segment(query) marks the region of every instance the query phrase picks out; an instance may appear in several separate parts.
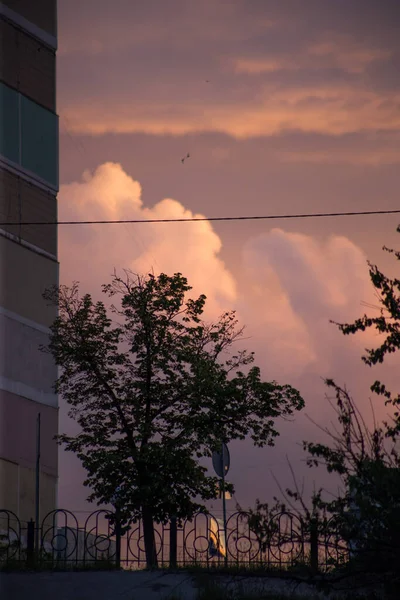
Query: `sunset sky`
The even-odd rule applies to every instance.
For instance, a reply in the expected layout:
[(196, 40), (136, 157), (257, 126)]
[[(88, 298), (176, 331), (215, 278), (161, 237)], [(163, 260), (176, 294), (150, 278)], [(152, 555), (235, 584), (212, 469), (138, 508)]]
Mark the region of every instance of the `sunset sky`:
[[(400, 3), (396, 0), (149, 0), (142, 2), (127, 0), (59, 0), (58, 99), (60, 122), (60, 171), (59, 220), (134, 219), (169, 218), (200, 215), (208, 217), (399, 209), (400, 121)], [(370, 420), (369, 387), (378, 376), (394, 387), (399, 383), (396, 356), (372, 370), (361, 363), (362, 350), (378, 343), (374, 331), (350, 338), (342, 336), (329, 320), (348, 322), (367, 311), (362, 302), (378, 303), (368, 278), (367, 258), (392, 275), (397, 261), (382, 251), (382, 245), (400, 246), (397, 230), (400, 215), (253, 221), (150, 224), (59, 226), (60, 280), (64, 285), (78, 279), (82, 291), (101, 297), (100, 285), (109, 281), (114, 267), (139, 272), (182, 272), (194, 287), (193, 293), (208, 295), (208, 318), (216, 318), (222, 311), (235, 309), (246, 328), (246, 347), (254, 351), (264, 379), (295, 385), (306, 400), (305, 414), (327, 426), (332, 416), (321, 377), (332, 377), (349, 388), (363, 412)], [(276, 424), (281, 434), (274, 449), (254, 449), (250, 442), (232, 443), (230, 480), (236, 485), (236, 499), (245, 507), (279, 493), (270, 469), (284, 487), (292, 483), (285, 457), (287, 453), (300, 481), (306, 475), (309, 489), (322, 484), (336, 491), (332, 478), (307, 468), (298, 441), (321, 437), (303, 413), (291, 423)], [(59, 506), (85, 510), (84, 474), (76, 458), (60, 452)], [(60, 431), (74, 431), (61, 400)], [(380, 398), (373, 399), (377, 418), (384, 418), (387, 412)]]

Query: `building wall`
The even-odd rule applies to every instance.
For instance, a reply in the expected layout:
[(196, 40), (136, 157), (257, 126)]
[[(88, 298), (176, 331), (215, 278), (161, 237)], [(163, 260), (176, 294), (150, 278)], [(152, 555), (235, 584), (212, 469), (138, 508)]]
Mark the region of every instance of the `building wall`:
[[(24, 467), (30, 468), (35, 464), (36, 444), (36, 420), (38, 409), (37, 403), (3, 390), (0, 393), (1, 412), (2, 412), (0, 424), (2, 435), (0, 450), (5, 459), (19, 464)], [(53, 433), (57, 426), (58, 414), (57, 407), (52, 407), (42, 404), (39, 409), (41, 416), (41, 457), (42, 469), (50, 475), (57, 476), (57, 448)], [(24, 414), (24, 420), (18, 421), (17, 414)]]
[[(0, 0), (0, 224), (0, 343), (0, 507), (15, 512), (23, 522), (35, 517), (36, 453), (36, 430), (37, 414), (41, 415), (40, 499), (40, 519), (57, 506), (58, 448), (54, 438), (58, 431), (58, 399), (53, 388), (57, 375), (57, 369), (50, 355), (41, 351), (40, 346), (47, 346), (50, 326), (57, 315), (56, 307), (47, 305), (43, 297), (44, 291), (58, 284), (59, 268), (57, 257), (57, 224), (58, 156), (58, 118), (56, 112), (56, 0)], [(49, 225), (22, 225), (23, 222), (49, 222)]]
[(3, 284), (0, 285), (0, 307), (45, 327), (49, 327), (56, 317), (56, 308), (48, 306), (42, 295), (47, 288), (58, 282), (58, 264), (55, 260), (41, 254), (39, 248), (35, 251), (14, 240), (7, 239), (4, 235), (0, 235), (0, 271)]
[[(48, 334), (15, 320), (8, 315), (0, 313), (0, 338), (7, 340), (7, 345), (0, 343), (0, 382), (3, 390), (49, 406), (57, 407), (57, 398), (53, 390), (53, 383), (57, 376), (57, 369), (52, 358), (48, 353), (40, 351), (40, 346), (48, 344)], [(18, 355), (18, 362), (14, 359)]]
[[(7, 510), (12, 510), (19, 518), (22, 526), (31, 519), (35, 520), (35, 503), (36, 481), (36, 472), (34, 468), (23, 467), (17, 463), (12, 462), (4, 459), (0, 459), (0, 481), (7, 481), (7, 486), (0, 486), (0, 506), (12, 507)], [(40, 474), (40, 512), (42, 522), (48, 513), (54, 510), (56, 503), (56, 478), (48, 474), (42, 470)]]
[(22, 172), (24, 180), (29, 180), (43, 188), (56, 192), (58, 188), (58, 116), (1, 81), (0, 83), (0, 104), (2, 108), (2, 118), (0, 144), (0, 152), (5, 167), (18, 175)]
[(46, 32), (54, 36), (57, 36), (57, 4), (55, 0), (2, 0), (3, 4), (16, 13)]
[(56, 60), (55, 51), (42, 42), (13, 23), (3, 17), (0, 21), (0, 79), (8, 85), (49, 110), (55, 111), (56, 105), (56, 80), (55, 76)]
[[(56, 509), (57, 459), (57, 446), (53, 435), (57, 431), (58, 417), (58, 408), (42, 405), (12, 393), (0, 390), (0, 433), (1, 437), (0, 452), (0, 482), (7, 482), (7, 485), (0, 485), (0, 506), (15, 512), (20, 519), (25, 521), (35, 517), (35, 481), (36, 463), (35, 465), (37, 413), (41, 414), (41, 472), (40, 511), (42, 520), (49, 510)], [(23, 419), (19, 418), (23, 414)]]
[[(55, 193), (42, 188), (5, 169), (0, 167), (0, 222), (53, 222), (57, 220), (57, 202)], [(4, 230), (44, 250), (56, 258), (57, 252), (57, 231), (55, 227), (41, 227), (18, 225), (3, 226)]]

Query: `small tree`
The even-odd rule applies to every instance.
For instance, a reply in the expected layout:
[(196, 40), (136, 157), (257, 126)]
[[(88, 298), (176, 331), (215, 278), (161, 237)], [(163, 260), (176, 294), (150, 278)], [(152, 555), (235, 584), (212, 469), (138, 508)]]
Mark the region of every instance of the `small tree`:
[(79, 457), (88, 474), (85, 484), (93, 490), (87, 500), (114, 504), (118, 487), (118, 510), (124, 526), (134, 519), (142, 518), (147, 566), (156, 565), (153, 521), (166, 522), (170, 517), (189, 518), (202, 506), (202, 501), (217, 497), (217, 478), (206, 476), (206, 468), (199, 464), (199, 459), (210, 455), (221, 443), (250, 436), (256, 446), (272, 445), (278, 433), (274, 427), (275, 418), (288, 415), (304, 407), (304, 402), (298, 392), (288, 385), (281, 386), (274, 382), (262, 382), (259, 367), (252, 366), (254, 355), (244, 350), (229, 353), (233, 344), (242, 337), (243, 328), (239, 328), (234, 312), (225, 312), (216, 323), (209, 324), (201, 320), (206, 298), (203, 294), (197, 300), (185, 299), (191, 288), (182, 274), (141, 277), (128, 272), (124, 280), (115, 274), (111, 283), (101, 288), (110, 297), (121, 296), (121, 309), (111, 305), (111, 312), (123, 321), (114, 326), (102, 301), (94, 304), (90, 295), (79, 297), (77, 283), (70, 289), (63, 286), (46, 291), (45, 298), (58, 306), (59, 315), (52, 326), (48, 350), (62, 370), (55, 387), (71, 407), (69, 415), (78, 422), (82, 431), (76, 436), (59, 435), (57, 441)]
[[(368, 261), (370, 277), (380, 306), (380, 314), (376, 317), (363, 316), (350, 324), (340, 324), (333, 321), (345, 335), (354, 334), (372, 327), (379, 333), (385, 335), (385, 339), (379, 347), (374, 349), (366, 349), (366, 354), (361, 358), (369, 367), (383, 362), (386, 355), (394, 353), (400, 349), (400, 279), (386, 277), (377, 266), (372, 264)], [(377, 380), (371, 385), (371, 390), (385, 398), (385, 404), (395, 408), (394, 417), (392, 424), (385, 423), (386, 427), (386, 436), (395, 440), (400, 432), (400, 414), (398, 410), (400, 406), (400, 394), (394, 395), (384, 384)], [(383, 250), (392, 254), (400, 261), (400, 253), (383, 245)], [(400, 232), (400, 225), (396, 230)]]
[(385, 447), (385, 428), (376, 426), (370, 431), (363, 420), (347, 390), (338, 386), (331, 380), (327, 380), (327, 385), (335, 389), (340, 430), (333, 433), (328, 428), (324, 429), (334, 442), (332, 446), (317, 443), (303, 442), (304, 449), (309, 452), (308, 466), (324, 464), (329, 472), (335, 472), (341, 476), (344, 484), (344, 495), (330, 501), (323, 501), (320, 496), (319, 505), (335, 516), (335, 525), (344, 541), (348, 544), (355, 567), (365, 572), (395, 576), (400, 558), (400, 523), (398, 517), (400, 506), (400, 458), (394, 446), (389, 449)]
[[(326, 427), (317, 426), (331, 438), (331, 444), (303, 442), (303, 449), (309, 453), (308, 467), (325, 466), (328, 472), (339, 474), (343, 483), (343, 493), (336, 497), (321, 488), (312, 495), (310, 506), (304, 499), (303, 491), (299, 488), (291, 465), (295, 489), (280, 490), (287, 504), (302, 522), (302, 532), (311, 538), (315, 534), (327, 544), (332, 544), (331, 557), (338, 549), (341, 559), (333, 564), (336, 572), (318, 579), (316, 583), (323, 589), (345, 580), (347, 589), (351, 578), (353, 587), (364, 586), (368, 583), (375, 585), (377, 581), (384, 581), (386, 588), (387, 597), (391, 598), (392, 585), (399, 585), (398, 566), (400, 559), (400, 522), (398, 517), (400, 509), (400, 458), (394, 447), (385, 449), (385, 428), (375, 426), (371, 432), (367, 427), (353, 400), (346, 389), (338, 386), (331, 380), (325, 380), (328, 386), (334, 388), (336, 396), (336, 409), (339, 427), (332, 430)], [(267, 506), (257, 502), (255, 510), (250, 511), (249, 525), (259, 538), (263, 550), (274, 543), (273, 535), (275, 523)], [(275, 497), (276, 507), (286, 511), (286, 505)], [(309, 574), (312, 581), (316, 569), (310, 568)], [(343, 564), (349, 557), (347, 568), (343, 571)]]
[[(321, 428), (332, 440), (332, 445), (303, 441), (303, 448), (309, 453), (308, 466), (325, 465), (328, 471), (340, 475), (344, 484), (344, 493), (333, 500), (323, 499), (323, 489), (314, 494), (312, 500), (313, 511), (319, 518), (321, 532), (328, 536), (340, 536), (351, 555), (350, 568), (345, 577), (361, 571), (364, 584), (368, 575), (381, 576), (385, 581), (387, 597), (398, 598), (400, 551), (400, 459), (396, 446), (400, 432), (400, 395), (394, 395), (378, 380), (371, 387), (372, 391), (385, 397), (385, 405), (391, 405), (395, 410), (391, 424), (386, 422), (369, 430), (348, 391), (329, 379), (324, 382), (335, 391), (339, 430), (332, 431), (327, 428)], [(351, 324), (335, 323), (344, 334), (353, 334), (371, 327), (386, 337), (377, 349), (368, 349), (362, 359), (369, 366), (382, 363), (386, 355), (400, 350), (400, 279), (386, 277), (376, 266), (368, 263), (372, 282), (380, 305), (380, 316), (374, 317), (364, 316)], [(301, 492), (286, 490), (286, 496), (306, 507)], [(303, 518), (307, 527), (312, 523), (312, 514), (307, 509)], [(400, 261), (400, 253), (384, 246), (384, 250), (394, 254)]]
[[(349, 544), (358, 569), (364, 572), (379, 574), (399, 584), (398, 569), (400, 558), (400, 528), (398, 516), (400, 508), (400, 458), (395, 446), (400, 433), (399, 395), (394, 395), (381, 381), (375, 381), (371, 387), (372, 391), (385, 398), (385, 403), (395, 409), (391, 423), (385, 422), (369, 431), (347, 390), (336, 385), (334, 381), (327, 379), (326, 384), (335, 389), (338, 418), (342, 430), (334, 434), (325, 429), (334, 441), (334, 446), (304, 442), (303, 446), (310, 454), (309, 467), (324, 461), (328, 471), (340, 474), (345, 482), (345, 494), (331, 502), (321, 502), (341, 525), (342, 536)], [(400, 279), (386, 277), (377, 266), (368, 262), (371, 281), (375, 289), (380, 306), (380, 315), (375, 317), (364, 316), (349, 324), (335, 323), (345, 335), (354, 334), (372, 327), (386, 338), (377, 349), (368, 349), (362, 359), (369, 367), (383, 362), (386, 355), (400, 350)], [(384, 250), (395, 255), (400, 261), (400, 253), (383, 246)]]

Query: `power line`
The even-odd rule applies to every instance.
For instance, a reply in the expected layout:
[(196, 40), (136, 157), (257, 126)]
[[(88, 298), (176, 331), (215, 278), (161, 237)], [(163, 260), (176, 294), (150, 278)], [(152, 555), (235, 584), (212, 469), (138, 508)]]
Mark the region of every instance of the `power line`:
[(325, 213), (288, 214), (280, 215), (262, 215), (240, 216), (206, 217), (198, 217), (154, 219), (109, 220), (85, 221), (62, 221), (14, 222), (0, 222), (0, 226), (41, 225), (72, 225), (95, 224), (130, 224), (153, 223), (168, 223), (206, 221), (233, 221), (256, 220), (289, 219), (328, 217), (355, 216), (370, 215), (396, 214), (400, 213), (400, 209), (396, 210), (357, 211), (349, 212)]

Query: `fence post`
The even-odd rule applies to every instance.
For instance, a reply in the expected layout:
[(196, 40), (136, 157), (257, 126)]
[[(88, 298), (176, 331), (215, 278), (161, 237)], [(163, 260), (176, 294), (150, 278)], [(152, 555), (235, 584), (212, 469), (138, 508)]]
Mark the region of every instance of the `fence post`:
[(170, 568), (177, 568), (177, 521), (176, 517), (172, 517), (170, 521)]
[(31, 519), (27, 524), (27, 563), (29, 567), (32, 567), (34, 563), (35, 551), (35, 522)]
[(120, 570), (121, 560), (121, 528), (120, 511), (116, 509), (116, 520), (115, 524), (116, 536), (116, 568)]
[(312, 575), (316, 575), (318, 572), (318, 518), (312, 518), (310, 525), (310, 564)]

